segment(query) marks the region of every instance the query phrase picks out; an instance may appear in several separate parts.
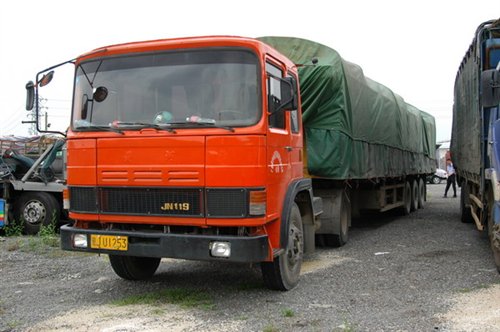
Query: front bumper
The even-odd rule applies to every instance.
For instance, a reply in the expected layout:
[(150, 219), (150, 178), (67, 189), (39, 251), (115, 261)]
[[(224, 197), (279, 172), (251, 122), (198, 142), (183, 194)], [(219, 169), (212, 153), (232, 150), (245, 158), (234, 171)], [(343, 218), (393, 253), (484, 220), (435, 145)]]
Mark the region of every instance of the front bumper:
[[(256, 263), (266, 261), (269, 256), (269, 244), (267, 235), (262, 235), (249, 237), (216, 235), (197, 235), (162, 233), (153, 233), (133, 231), (80, 229), (67, 225), (63, 225), (60, 230), (61, 240), (61, 248), (65, 250), (117, 255), (121, 255), (143, 257), (163, 257), (194, 260), (220, 260), (234, 262)], [(102, 235), (123, 236), (128, 236), (128, 251), (123, 251), (73, 247), (73, 238), (74, 234), (86, 234), (90, 244), (90, 234)], [(231, 243), (231, 256), (226, 258), (215, 257), (211, 256), (209, 247), (213, 241), (221, 241)]]

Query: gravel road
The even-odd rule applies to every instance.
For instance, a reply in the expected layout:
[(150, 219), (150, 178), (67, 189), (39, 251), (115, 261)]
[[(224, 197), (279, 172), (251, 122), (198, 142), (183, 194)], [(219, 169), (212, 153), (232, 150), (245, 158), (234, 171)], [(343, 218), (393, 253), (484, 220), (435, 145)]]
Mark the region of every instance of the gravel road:
[[(428, 185), (428, 199), (424, 208), (404, 217), (393, 214), (364, 218), (353, 223), (348, 244), (338, 249), (319, 249), (307, 257), (299, 286), (288, 292), (271, 291), (264, 288), (258, 266), (168, 260), (164, 260), (153, 279), (146, 282), (131, 282), (122, 280), (113, 273), (106, 256), (69, 253), (45, 246), (30, 238), (2, 238), (0, 242), (0, 331), (243, 331), (500, 331), (500, 277), (494, 266), (487, 239), (479, 234), (471, 224), (462, 224), (459, 219), (459, 198), (442, 198), (445, 185)], [(203, 299), (191, 305), (160, 297), (154, 301), (140, 300), (130, 301), (138, 304), (119, 305), (114, 301), (137, 299), (137, 295), (171, 294), (176, 291)]]

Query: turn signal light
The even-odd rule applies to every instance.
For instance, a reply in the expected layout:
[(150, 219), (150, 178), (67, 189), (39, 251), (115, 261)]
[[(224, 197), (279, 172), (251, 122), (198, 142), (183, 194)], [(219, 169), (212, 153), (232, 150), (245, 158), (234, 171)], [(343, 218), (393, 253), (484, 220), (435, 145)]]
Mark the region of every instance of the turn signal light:
[(267, 214), (266, 213), (266, 208), (267, 194), (265, 190), (261, 190), (259, 191), (250, 191), (249, 204), (249, 214), (253, 216), (258, 216)]

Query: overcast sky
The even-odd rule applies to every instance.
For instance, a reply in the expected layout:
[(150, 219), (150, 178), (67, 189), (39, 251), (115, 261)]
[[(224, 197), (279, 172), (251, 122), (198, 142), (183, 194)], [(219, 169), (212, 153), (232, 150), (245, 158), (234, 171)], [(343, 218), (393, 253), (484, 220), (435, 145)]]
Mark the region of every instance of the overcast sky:
[[(112, 1), (96, 0), (74, 1), (26, 0), (22, 1), (4, 1), (0, 6), (0, 135), (28, 135), (28, 125), (20, 123), (28, 119), (25, 108), (25, 84), (41, 70), (73, 58), (97, 47), (124, 42), (201, 35), (236, 35), (249, 37), (268, 36), (293, 36), (317, 41), (338, 51), (343, 58), (362, 67), (366, 76), (385, 85), (418, 108), (434, 115), (436, 119), (438, 141), (450, 139), (453, 98), (453, 87), (457, 69), (472, 40), (476, 28), (481, 22), (500, 17), (500, 0), (448, 0), (444, 1), (432, 0), (407, 1), (371, 0), (327, 1), (298, 1), (293, 0), (199, 1), (192, 0), (172, 1)], [(52, 84), (56, 92), (43, 97), (49, 99), (44, 103), (52, 129), (64, 131), (69, 124), (71, 89), (70, 67), (66, 72), (57, 73)]]

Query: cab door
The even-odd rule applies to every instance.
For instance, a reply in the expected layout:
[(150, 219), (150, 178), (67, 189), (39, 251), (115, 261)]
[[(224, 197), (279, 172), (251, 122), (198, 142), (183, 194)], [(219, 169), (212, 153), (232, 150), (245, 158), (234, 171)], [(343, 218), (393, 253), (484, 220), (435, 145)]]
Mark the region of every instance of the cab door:
[(268, 186), (267, 191), (268, 203), (268, 218), (272, 219), (276, 219), (280, 217), (283, 203), (287, 188), (292, 178), (292, 172), (291, 157), (293, 150), (291, 143), (291, 135), (290, 126), (288, 120), (289, 116), (288, 112), (284, 110), (280, 110), (276, 112), (270, 112), (271, 108), (270, 106), (272, 98), (277, 98), (281, 95), (280, 90), (280, 80), (286, 73), (285, 66), (278, 61), (269, 58), (266, 62), (266, 73), (267, 119), (267, 182)]

